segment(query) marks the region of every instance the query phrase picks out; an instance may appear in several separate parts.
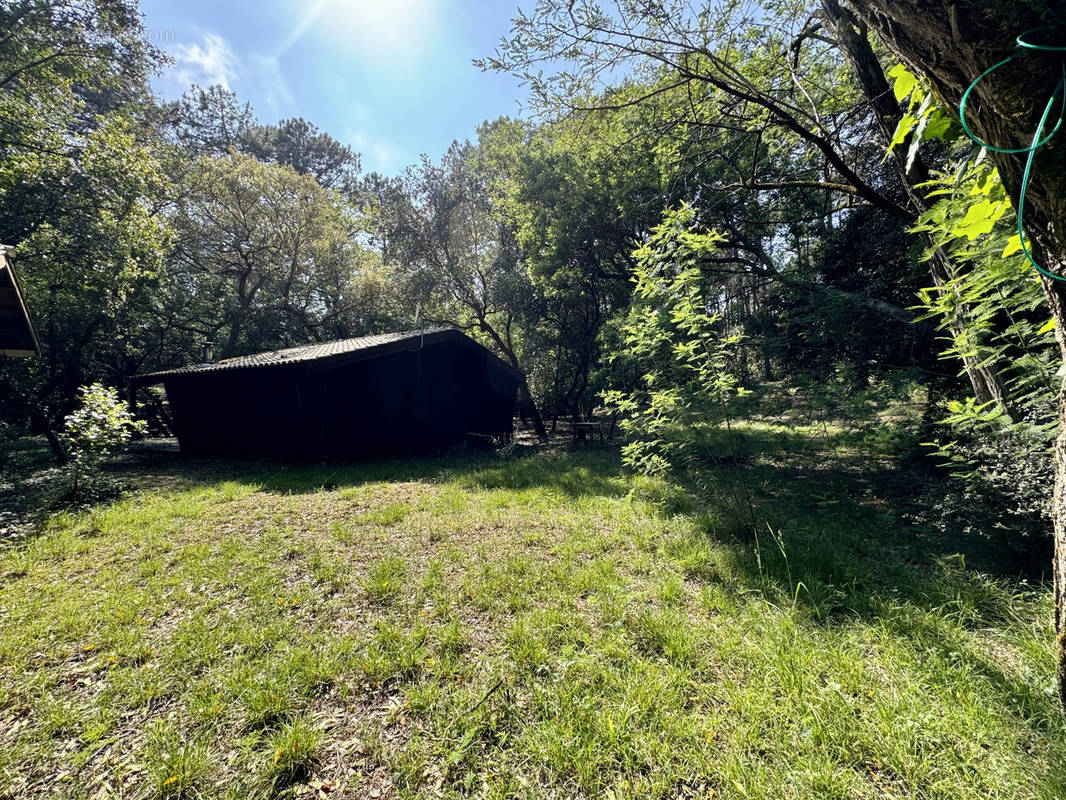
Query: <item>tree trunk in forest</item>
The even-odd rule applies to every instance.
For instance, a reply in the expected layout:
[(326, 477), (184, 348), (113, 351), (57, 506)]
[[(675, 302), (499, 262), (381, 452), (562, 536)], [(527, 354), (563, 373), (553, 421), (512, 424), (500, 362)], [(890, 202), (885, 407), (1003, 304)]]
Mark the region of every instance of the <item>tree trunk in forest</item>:
[[(1015, 36), (1033, 28), (1050, 25), (1062, 32), (1066, 14), (1064, 0), (849, 0), (860, 17), (911, 70), (927, 79), (947, 107), (956, 109), (967, 86), (987, 68), (1016, 52)], [(1045, 104), (1061, 78), (1062, 53), (1023, 53), (1006, 68), (992, 73), (975, 90), (967, 110), (971, 128), (984, 140), (1003, 147), (1029, 147)], [(1050, 272), (1066, 276), (1066, 136), (1060, 135), (1041, 148), (1027, 196), (1025, 226), (1035, 259)], [(1066, 710), (1066, 424), (1066, 383), (1060, 388), (1058, 417), (1059, 429), (1055, 446), (1055, 483), (1052, 510), (1054, 545), (1054, 586), (1056, 637), (1057, 683), (1060, 700)], [(1042, 278), (1043, 288), (1056, 329), (1061, 356), (1066, 360), (1066, 282)], [(1026, 155), (991, 154), (1010, 197), (1018, 198)], [(1063, 44), (1060, 34), (1053, 44)]]
[(70, 460), (69, 455), (64, 447), (55, 430), (49, 425), (46, 416), (43, 428), (43, 433), (49, 445), (52, 450), (57, 462), (60, 466), (64, 466), (68, 464)]
[(526, 402), (535, 432), (540, 439), (547, 439), (548, 435), (539, 409), (530, 389), (526, 375), (519, 362), (513, 344), (509, 341), (505, 341), (498, 331), (489, 323), (483, 310), (479, 314), (478, 328), (490, 337), (510, 365), (522, 375), (519, 387), (519, 402)]
[(523, 376), (519, 388), (520, 402), (522, 398), (527, 403), (530, 416), (535, 432), (540, 439), (548, 439), (548, 434), (542, 416), (529, 388), (527, 380)]
[[(902, 117), (900, 105), (895, 99), (880, 63), (869, 40), (867, 27), (851, 10), (840, 5), (839, 0), (822, 0), (822, 18), (834, 35), (867, 101), (871, 107), (886, 149)], [(1012, 419), (1014, 415), (1002, 377), (1003, 371), (986, 348), (977, 343), (974, 354), (963, 355), (961, 359), (978, 404), (992, 403)], [(930, 180), (929, 170), (919, 153), (908, 163), (907, 141), (892, 150), (893, 162), (912, 208), (919, 215), (929, 210), (929, 204), (918, 187)], [(930, 272), (935, 285), (941, 292), (950, 291), (948, 286), (958, 266), (942, 247), (934, 247), (930, 261)], [(963, 302), (955, 303), (953, 316), (948, 320), (948, 329), (956, 341), (968, 327), (969, 310)], [(924, 237), (931, 248), (935, 244), (930, 234)]]

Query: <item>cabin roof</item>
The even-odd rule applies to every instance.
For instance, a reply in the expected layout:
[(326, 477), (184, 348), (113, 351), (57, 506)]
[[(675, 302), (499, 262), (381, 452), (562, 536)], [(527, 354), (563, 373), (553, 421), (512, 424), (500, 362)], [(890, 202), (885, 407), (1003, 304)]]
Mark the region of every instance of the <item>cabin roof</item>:
[(136, 385), (151, 385), (174, 377), (299, 364), (305, 364), (316, 369), (327, 369), (417, 347), (418, 345), (451, 339), (464, 340), (484, 350), (487, 357), (503, 370), (518, 377), (517, 371), (489, 351), (454, 328), (435, 328), (423, 330), (398, 332), (330, 341), (230, 358), (137, 376), (134, 380)]
[(29, 356), (40, 355), (39, 343), (23, 298), (13, 266), (7, 255), (10, 249), (0, 244), (0, 355), (15, 356)]

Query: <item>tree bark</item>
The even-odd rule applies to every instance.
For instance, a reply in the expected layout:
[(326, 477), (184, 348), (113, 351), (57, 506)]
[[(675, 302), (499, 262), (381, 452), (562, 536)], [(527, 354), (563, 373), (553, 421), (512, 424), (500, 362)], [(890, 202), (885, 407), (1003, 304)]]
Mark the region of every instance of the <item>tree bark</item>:
[[(851, 6), (908, 68), (927, 79), (946, 107), (957, 108), (966, 87), (988, 67), (1016, 52), (1015, 36), (1030, 29), (1050, 25), (1061, 31), (1066, 15), (1064, 0), (851, 0)], [(1042, 111), (1061, 77), (1062, 53), (1031, 53), (1019, 55), (1007, 68), (990, 73), (974, 92), (967, 111), (971, 128), (985, 141), (1004, 147), (1029, 147)], [(1034, 258), (1049, 272), (1066, 275), (1066, 136), (1057, 136), (1038, 152), (1036, 169), (1029, 187), (1025, 212), (1025, 232), (1031, 241)], [(1060, 387), (1058, 416), (1059, 428), (1054, 450), (1055, 478), (1052, 514), (1055, 551), (1053, 564), (1056, 635), (1057, 685), (1061, 703), (1066, 710), (1066, 424), (1066, 384)], [(1066, 361), (1066, 282), (1042, 278), (1043, 289), (1054, 321), (1061, 357)], [(991, 154), (1010, 197), (1018, 198), (1026, 155)]]
[(513, 345), (510, 341), (505, 341), (498, 331), (488, 322), (487, 316), (483, 309), (478, 312), (479, 320), (478, 327), (491, 338), (497, 348), (515, 370), (522, 375), (519, 387), (520, 402), (524, 401), (527, 405), (534, 429), (538, 437), (542, 439), (549, 438), (541, 414), (528, 384), (528, 379), (525, 371), (520, 364)]

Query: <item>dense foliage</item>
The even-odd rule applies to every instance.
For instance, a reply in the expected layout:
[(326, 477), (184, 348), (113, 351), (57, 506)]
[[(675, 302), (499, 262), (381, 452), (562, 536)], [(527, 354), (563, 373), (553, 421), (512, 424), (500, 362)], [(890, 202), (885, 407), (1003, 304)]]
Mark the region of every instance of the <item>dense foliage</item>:
[(646, 474), (662, 474), (689, 456), (697, 443), (689, 438), (701, 428), (711, 430), (728, 423), (737, 413), (730, 407), (737, 396), (745, 393), (732, 371), (736, 347), (744, 336), (738, 331), (725, 329), (721, 315), (708, 310), (699, 263), (717, 250), (721, 235), (692, 230), (694, 213), (689, 205), (668, 213), (662, 224), (654, 229), (648, 242), (636, 252), (634, 300), (620, 329), (625, 347), (614, 358), (638, 376), (632, 391), (611, 390), (604, 393), (604, 401), (622, 416), (622, 429), (629, 435), (622, 451), (624, 462)]
[[(620, 420), (631, 463), (655, 472), (704, 462), (699, 430), (724, 421), (729, 397), (769, 380), (816, 389), (830, 406), (902, 372), (929, 400), (927, 437), (935, 454), (978, 487), (984, 482), (1014, 493), (1018, 509), (1037, 511), (1046, 505), (1056, 357), (1041, 294), (1010, 233), (1011, 209), (999, 178), (915, 76), (887, 59), (849, 7), (835, 2), (597, 4), (542, 0), (518, 18), (484, 68), (512, 71), (529, 81), (536, 117), (488, 122), (435, 161), (427, 158), (395, 177), (362, 173), (359, 154), (303, 118), (263, 124), (250, 106), (224, 87), (192, 87), (174, 103), (153, 96), (148, 80), (166, 61), (145, 42), (136, 2), (22, 0), (3, 4), (0, 49), (0, 241), (13, 246), (45, 354), (41, 361), (0, 360), (0, 415), (9, 437), (28, 430), (54, 437), (84, 384), (96, 381), (123, 388), (133, 374), (199, 360), (208, 344), (220, 357), (431, 323), (455, 325), (479, 339), (523, 373), (521, 413), (538, 433), (600, 414)], [(988, 452), (1010, 454), (984, 470)]]

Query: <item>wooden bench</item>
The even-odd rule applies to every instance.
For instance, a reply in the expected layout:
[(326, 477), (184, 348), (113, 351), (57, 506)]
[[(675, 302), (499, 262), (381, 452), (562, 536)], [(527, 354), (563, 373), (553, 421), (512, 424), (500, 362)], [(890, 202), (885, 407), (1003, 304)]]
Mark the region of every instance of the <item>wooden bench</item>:
[(579, 433), (582, 440), (587, 432), (591, 437), (593, 433), (598, 433), (600, 444), (604, 444), (605, 442), (602, 422), (574, 422), (572, 426), (574, 441), (578, 441)]

